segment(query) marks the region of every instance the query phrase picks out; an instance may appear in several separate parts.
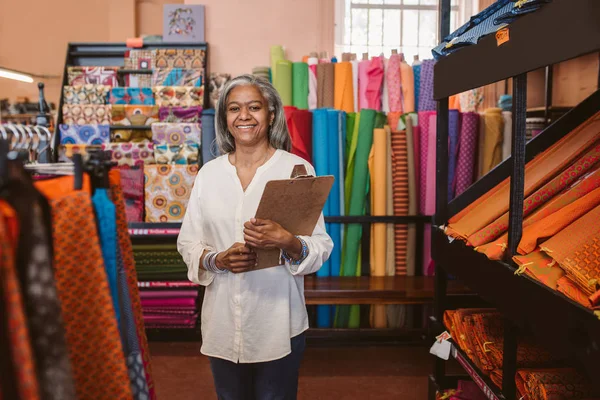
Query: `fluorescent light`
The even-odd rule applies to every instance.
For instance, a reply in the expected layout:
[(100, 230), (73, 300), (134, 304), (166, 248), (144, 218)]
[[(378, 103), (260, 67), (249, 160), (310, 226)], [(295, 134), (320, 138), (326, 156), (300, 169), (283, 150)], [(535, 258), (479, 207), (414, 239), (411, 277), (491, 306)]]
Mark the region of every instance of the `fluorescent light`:
[(32, 77), (28, 75), (13, 71), (2, 68), (0, 68), (0, 78), (5, 78), (24, 82), (29, 83), (33, 83), (34, 81)]

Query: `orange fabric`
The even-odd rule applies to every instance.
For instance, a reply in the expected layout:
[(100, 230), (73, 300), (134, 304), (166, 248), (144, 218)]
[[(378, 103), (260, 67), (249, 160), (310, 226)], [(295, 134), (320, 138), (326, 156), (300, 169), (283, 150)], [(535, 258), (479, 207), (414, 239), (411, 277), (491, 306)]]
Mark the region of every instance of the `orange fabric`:
[(461, 110), (460, 105), (460, 100), (459, 95), (454, 95), (449, 97), (449, 108), (450, 110), (455, 109), (460, 111)]
[[(564, 192), (553, 198), (540, 208), (525, 218), (523, 224), (523, 229), (547, 217), (553, 213), (560, 210), (580, 198), (592, 191), (600, 187), (600, 169), (596, 166), (595, 170), (585, 175), (575, 182)], [(506, 233), (493, 242), (478, 246), (475, 250), (486, 255), (489, 259), (496, 260), (502, 260), (508, 244), (508, 233)]]
[[(401, 87), (403, 112), (408, 113), (415, 112), (415, 101), (414, 78), (414, 73), (413, 69), (409, 64), (404, 61), (403, 60), (400, 64)], [(392, 128), (397, 130), (397, 125)]]
[(543, 242), (545, 239), (553, 236), (573, 222), (600, 204), (600, 187), (590, 193), (540, 221), (533, 224), (524, 229), (522, 237), (518, 247), (519, 254), (527, 254), (533, 251), (537, 246), (538, 242)]
[[(392, 166), (393, 184), (392, 186), (393, 194), (394, 216), (406, 216), (409, 212), (409, 197), (408, 174), (408, 152), (406, 131), (398, 131), (392, 128)], [(394, 231), (395, 254), (396, 270), (396, 275), (407, 275), (408, 232), (408, 225), (404, 224), (394, 224)]]
[[(526, 217), (534, 211), (578, 179), (582, 175), (594, 167), (600, 160), (600, 140), (581, 157), (576, 160), (573, 164), (555, 176), (547, 183), (527, 197), (523, 204), (523, 216)], [(468, 239), (468, 243), (473, 246), (479, 246), (495, 239), (508, 230), (509, 220), (509, 213), (507, 212), (492, 223), (484, 227), (472, 235)]]
[[(527, 197), (555, 176), (594, 143), (600, 130), (600, 114), (599, 112), (527, 164), (525, 168), (525, 177), (524, 192)], [(509, 179), (505, 180), (455, 216), (450, 219), (447, 234), (456, 238), (465, 239), (488, 225), (508, 211), (510, 186)]]
[(584, 292), (567, 276), (564, 276), (558, 280), (557, 285), (557, 290), (564, 295), (579, 304), (585, 307), (590, 308), (589, 296)]
[(393, 131), (397, 131), (399, 122), (402, 114), (401, 112), (391, 112), (387, 114), (387, 120), (391, 130)]
[(150, 397), (152, 400), (156, 399), (155, 385), (152, 376), (151, 360), (143, 318), (138, 286), (137, 276), (131, 241), (128, 230), (124, 200), (121, 184), (121, 179), (120, 170), (116, 169), (112, 169), (109, 174), (110, 188), (112, 200), (116, 207), (117, 221), (117, 229), (118, 241), (121, 252), (126, 273), (133, 312), (145, 371), (146, 379), (149, 389)]
[[(74, 176), (61, 176), (63, 177), (52, 178), (52, 179), (36, 181), (35, 184), (36, 189), (45, 197), (50, 201), (63, 196), (63, 195), (74, 191)], [(83, 180), (82, 191), (91, 195), (91, 183), (88, 175), (84, 173)]]
[(519, 396), (524, 400), (582, 399), (590, 398), (593, 394), (593, 388), (588, 380), (574, 369), (570, 368), (548, 368), (546, 369), (536, 368), (534, 369), (520, 369), (517, 371), (516, 382)]
[[(59, 185), (52, 191), (48, 186), (48, 181), (36, 182), (36, 186), (52, 196), (50, 204), (52, 208), (54, 252), (55, 278), (65, 324), (65, 332), (77, 395), (83, 399), (91, 398), (100, 399), (131, 399), (132, 395), (120, 337), (105, 270), (90, 196), (85, 191), (72, 191), (72, 187)], [(71, 191), (59, 197), (60, 190), (65, 190), (70, 187)]]
[(354, 100), (353, 81), (352, 64), (349, 62), (339, 62), (335, 64), (334, 85), (334, 108), (338, 110), (342, 110), (348, 113), (354, 112)]
[[(565, 258), (561, 265), (571, 279), (586, 293), (592, 297), (600, 289), (600, 232), (593, 235), (589, 236), (572, 254)], [(597, 302), (594, 300), (590, 300), (592, 303)], [(599, 225), (598, 220), (596, 220), (596, 224)]]
[(523, 270), (530, 277), (539, 281), (549, 287), (555, 290), (557, 289), (558, 280), (564, 276), (564, 272), (551, 257), (544, 253), (540, 250), (536, 250), (529, 254), (520, 256), (514, 256), (513, 259)]
[(8, 327), (8, 337), (10, 341), (12, 351), (10, 355), (12, 359), (13, 369), (16, 376), (12, 377), (16, 382), (17, 393), (21, 399), (31, 399), (35, 400), (40, 398), (35, 366), (27, 322), (25, 317), (20, 285), (17, 275), (15, 260), (15, 252), (19, 229), (16, 213), (5, 201), (0, 200), (0, 212), (2, 216), (0, 220), (0, 283), (3, 287), (6, 316)]

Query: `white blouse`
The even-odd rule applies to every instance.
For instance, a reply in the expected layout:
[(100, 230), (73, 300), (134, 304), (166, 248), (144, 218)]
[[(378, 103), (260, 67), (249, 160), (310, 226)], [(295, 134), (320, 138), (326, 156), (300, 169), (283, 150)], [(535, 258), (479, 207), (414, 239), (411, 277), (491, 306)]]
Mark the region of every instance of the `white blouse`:
[(230, 162), (227, 155), (216, 158), (203, 166), (197, 175), (178, 239), (178, 249), (188, 267), (188, 278), (193, 282), (206, 286), (201, 317), (202, 343), (201, 352), (206, 355), (242, 363), (266, 362), (282, 358), (291, 353), (290, 338), (300, 334), (308, 328), (308, 319), (304, 296), (304, 275), (316, 272), (328, 258), (333, 247), (333, 242), (326, 232), (322, 214), (312, 236), (302, 236), (310, 250), (305, 260), (299, 266), (285, 265), (237, 274), (232, 273), (216, 274), (200, 268), (200, 258), (205, 249), (213, 251), (224, 251), (236, 242), (244, 243), (243, 224), (254, 217), (266, 184), (270, 180), (289, 179), (295, 165), (304, 163), (309, 174), (315, 175), (314, 168), (306, 161), (283, 150), (277, 150), (267, 162), (258, 168), (252, 181), (244, 193), (235, 168)]

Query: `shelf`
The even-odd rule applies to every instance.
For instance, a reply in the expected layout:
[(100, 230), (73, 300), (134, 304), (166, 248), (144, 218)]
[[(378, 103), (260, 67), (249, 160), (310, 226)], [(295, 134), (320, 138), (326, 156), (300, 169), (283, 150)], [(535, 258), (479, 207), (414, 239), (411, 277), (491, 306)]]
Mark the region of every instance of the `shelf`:
[(482, 391), (489, 400), (504, 400), (505, 398), (499, 388), (486, 376), (477, 368), (463, 351), (459, 347), (456, 343), (452, 342), (451, 356), (456, 359), (466, 372)]
[(508, 26), (510, 41), (498, 47), (494, 33), (481, 39), (478, 44), (466, 47), (439, 59), (435, 66), (434, 98), (438, 100), (462, 92), (525, 73), (533, 70), (600, 50), (600, 2), (596, 0), (554, 0), (537, 11), (521, 17)]
[(593, 312), (572, 301), (563, 295), (524, 275), (519, 276), (514, 274), (515, 269), (503, 262), (489, 260), (485, 255), (478, 253), (459, 240), (452, 241), (439, 229), (434, 229), (432, 246), (436, 248), (434, 256), (436, 264), (460, 279), (473, 290), (519, 326), (526, 327), (536, 336), (539, 343), (548, 348), (553, 349), (553, 353), (562, 358), (576, 360), (587, 373), (589, 377), (600, 376), (600, 366), (597, 362), (600, 356), (600, 321)]
[(110, 125), (109, 128), (110, 131), (129, 130), (140, 130), (147, 131), (152, 130), (151, 125)]
[[(411, 277), (405, 276), (371, 277), (366, 276), (358, 277), (324, 277), (306, 276), (304, 293), (307, 305), (347, 305), (366, 304), (370, 305), (377, 304), (424, 304), (433, 303), (434, 295), (434, 277)], [(470, 290), (458, 281), (450, 281), (448, 285), (448, 295), (453, 296), (474, 296)]]

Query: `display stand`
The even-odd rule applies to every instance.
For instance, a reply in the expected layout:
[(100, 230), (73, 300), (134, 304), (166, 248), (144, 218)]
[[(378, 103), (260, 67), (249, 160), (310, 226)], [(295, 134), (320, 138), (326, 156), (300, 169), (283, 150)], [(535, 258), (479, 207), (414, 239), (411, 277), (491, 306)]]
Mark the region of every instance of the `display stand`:
[[(600, 109), (600, 91), (596, 92), (555, 122), (526, 145), (525, 133), (527, 72), (600, 50), (600, 2), (593, 0), (555, 0), (533, 13), (521, 17), (508, 27), (510, 40), (499, 46), (494, 35), (483, 38), (478, 44), (462, 49), (439, 60), (435, 67), (434, 96), (438, 103), (437, 126), (437, 174), (436, 211), (432, 233), (432, 256), (436, 263), (435, 315), (432, 319), (432, 334), (437, 335), (444, 329), (442, 323), (444, 311), (449, 308), (447, 302), (448, 286), (447, 273), (457, 277), (500, 311), (505, 318), (503, 372), (504, 381), (501, 388), (491, 387), (483, 390), (489, 399), (517, 399), (515, 386), (517, 335), (520, 330), (533, 333), (538, 341), (557, 355), (568, 359), (591, 379), (594, 385), (599, 386), (600, 366), (597, 361), (600, 356), (600, 321), (594, 313), (525, 275), (515, 275), (516, 268), (513, 262), (493, 261), (459, 241), (447, 237), (442, 229), (449, 219), (506, 178), (510, 177), (509, 243), (507, 260), (511, 260), (522, 234), (525, 164), (595, 113)], [(512, 155), (488, 174), (451, 202), (447, 202), (448, 164), (448, 96), (511, 77), (513, 77), (513, 104)], [(429, 399), (435, 399), (435, 391), (450, 388), (456, 379), (445, 375), (445, 361), (436, 358), (434, 372), (430, 379)], [(441, 38), (449, 35), (450, 17), (450, 0), (440, 0)], [(462, 363), (476, 381), (469, 364)]]

